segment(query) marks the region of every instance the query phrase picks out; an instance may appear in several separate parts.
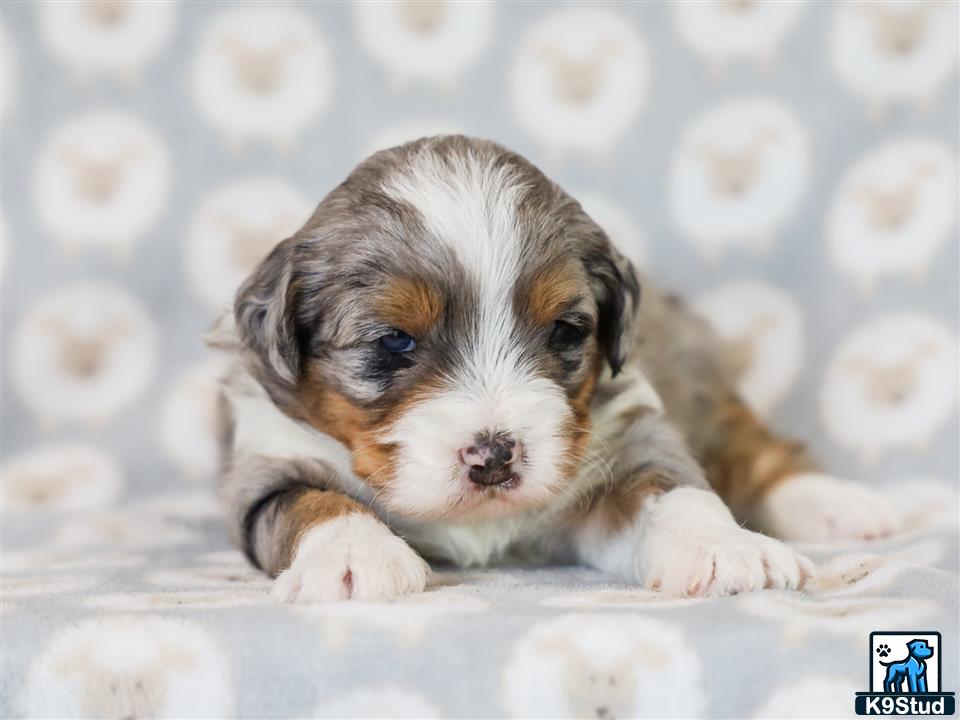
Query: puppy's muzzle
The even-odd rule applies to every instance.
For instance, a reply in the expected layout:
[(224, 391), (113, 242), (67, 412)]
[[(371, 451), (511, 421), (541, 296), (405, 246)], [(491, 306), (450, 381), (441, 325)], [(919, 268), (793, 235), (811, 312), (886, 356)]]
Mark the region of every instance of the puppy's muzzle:
[(469, 467), (469, 478), (475, 484), (486, 487), (512, 484), (518, 479), (514, 467), (519, 463), (521, 455), (521, 444), (503, 433), (486, 433), (477, 433), (474, 444), (460, 450), (461, 460)]

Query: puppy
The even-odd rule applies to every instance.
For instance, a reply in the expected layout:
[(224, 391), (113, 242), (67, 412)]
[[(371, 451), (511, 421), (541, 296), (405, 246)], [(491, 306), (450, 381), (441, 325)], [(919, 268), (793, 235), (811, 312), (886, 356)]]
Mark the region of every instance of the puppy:
[(717, 596), (764, 588), (799, 588), (812, 570), (808, 560), (759, 530), (793, 539), (878, 536), (895, 530), (895, 516), (871, 490), (821, 475), (803, 447), (772, 432), (740, 400), (719, 339), (678, 299), (641, 280), (577, 202), (523, 158), (491, 142), (457, 136), (426, 138), (372, 155), (324, 199), (301, 230), (277, 246), (239, 290), (233, 311), (211, 333), (211, 344), (234, 355), (223, 381), (223, 466), (220, 491), (231, 536), (253, 564), (275, 578), (274, 596), (290, 602), (386, 598), (424, 590), (429, 571), (424, 558), (471, 566), (513, 556), (585, 564), (673, 595)]

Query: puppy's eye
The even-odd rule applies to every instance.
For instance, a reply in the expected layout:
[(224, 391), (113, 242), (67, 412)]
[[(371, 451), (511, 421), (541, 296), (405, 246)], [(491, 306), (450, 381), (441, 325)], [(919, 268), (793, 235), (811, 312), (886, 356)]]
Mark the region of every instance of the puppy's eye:
[(416, 342), (413, 337), (399, 330), (391, 330), (390, 332), (382, 336), (379, 341), (383, 348), (389, 352), (401, 354), (410, 352), (416, 348)]
[(574, 349), (583, 344), (589, 334), (589, 330), (582, 326), (565, 321), (559, 320), (554, 323), (549, 340), (550, 345), (554, 350), (562, 351)]

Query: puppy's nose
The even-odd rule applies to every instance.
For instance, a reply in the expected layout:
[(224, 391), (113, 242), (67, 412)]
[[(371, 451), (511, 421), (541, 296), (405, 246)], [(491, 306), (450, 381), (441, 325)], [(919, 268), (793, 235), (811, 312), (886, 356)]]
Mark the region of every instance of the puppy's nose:
[(469, 475), (471, 481), (482, 486), (502, 485), (512, 480), (515, 476), (512, 465), (520, 460), (521, 445), (504, 433), (479, 433), (474, 440), (474, 444), (460, 450), (461, 460), (470, 468)]

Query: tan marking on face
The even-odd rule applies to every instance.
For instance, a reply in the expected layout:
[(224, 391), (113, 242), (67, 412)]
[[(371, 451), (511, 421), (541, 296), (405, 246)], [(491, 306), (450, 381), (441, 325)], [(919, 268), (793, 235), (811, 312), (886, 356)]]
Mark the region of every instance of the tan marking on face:
[(569, 404), (573, 416), (571, 421), (565, 429), (568, 443), (561, 466), (561, 472), (565, 478), (570, 478), (575, 474), (584, 462), (592, 428), (591, 407), (597, 382), (603, 367), (604, 359), (594, 346), (588, 353), (583, 361), (592, 367), (578, 388), (569, 398)]
[(393, 281), (378, 294), (376, 309), (385, 322), (415, 337), (422, 337), (438, 322), (443, 311), (444, 303), (442, 294), (435, 287), (422, 281), (408, 278), (400, 278)]
[(520, 296), (521, 307), (526, 307), (532, 319), (539, 325), (546, 325), (555, 321), (561, 312), (586, 291), (581, 277), (573, 271), (569, 265), (557, 264), (549, 267), (535, 275), (530, 284), (527, 292)]
[(315, 378), (316, 373), (308, 371), (301, 386), (300, 393), (304, 409), (304, 418), (310, 425), (347, 446), (351, 450), (353, 471), (375, 486), (388, 481), (393, 476), (392, 457), (395, 446), (378, 440), (383, 434), (385, 423), (371, 412), (359, 406), (343, 394)]
[(317, 373), (308, 368), (300, 393), (304, 409), (304, 420), (318, 430), (334, 438), (348, 447), (351, 451), (353, 471), (376, 489), (389, 485), (395, 476), (394, 458), (396, 445), (382, 441), (391, 425), (415, 404), (436, 390), (436, 385), (429, 380), (420, 383), (416, 390), (397, 402), (385, 412), (379, 413), (363, 408), (344, 395), (316, 378)]

